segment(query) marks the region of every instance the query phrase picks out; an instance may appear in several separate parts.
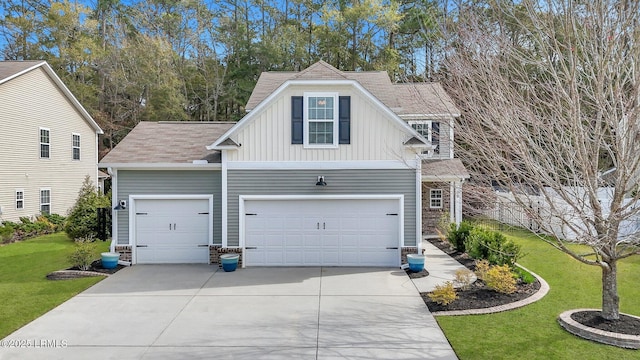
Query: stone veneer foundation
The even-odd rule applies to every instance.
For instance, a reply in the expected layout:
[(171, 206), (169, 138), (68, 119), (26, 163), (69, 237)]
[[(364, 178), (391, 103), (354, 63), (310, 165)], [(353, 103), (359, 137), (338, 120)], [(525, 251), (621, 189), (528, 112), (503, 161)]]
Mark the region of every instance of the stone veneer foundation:
[(119, 260), (131, 262), (132, 260), (132, 251), (131, 246), (127, 245), (116, 245), (115, 248), (115, 252), (116, 252), (120, 253), (120, 257)]

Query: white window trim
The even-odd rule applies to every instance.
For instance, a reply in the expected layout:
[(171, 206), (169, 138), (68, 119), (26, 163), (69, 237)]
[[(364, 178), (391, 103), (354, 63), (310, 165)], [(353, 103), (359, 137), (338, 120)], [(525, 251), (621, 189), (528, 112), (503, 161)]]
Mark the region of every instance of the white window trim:
[[(303, 148), (338, 148), (339, 130), (338, 122), (339, 110), (339, 97), (337, 92), (305, 92), (303, 95)], [(309, 123), (310, 121), (308, 117), (308, 102), (310, 97), (334, 97), (334, 107), (333, 111), (334, 115), (333, 122), (333, 144), (309, 144)]]
[[(15, 189), (15, 208), (17, 211), (24, 210), (25, 206), (25, 194), (24, 189)], [(22, 203), (22, 207), (18, 207), (18, 201), (21, 201)], [(20, 193), (22, 194), (22, 198), (20, 199), (18, 199), (18, 193)]]
[(410, 126), (417, 125), (427, 125), (428, 131), (428, 132), (427, 136), (423, 135), (430, 143), (432, 140), (432, 120), (412, 120), (408, 122)]
[[(440, 123), (440, 129), (442, 129), (442, 120), (411, 120), (407, 123), (413, 127), (413, 125), (426, 125), (428, 130), (427, 135), (423, 135), (430, 145), (432, 144), (433, 140), (432, 133), (433, 135), (433, 122)], [(435, 155), (442, 155), (441, 149), (439, 154), (435, 153), (434, 149), (429, 149), (431, 150), (426, 150), (420, 154), (423, 159), (432, 157)], [(442, 139), (442, 136), (439, 137)], [(439, 148), (442, 149), (442, 147)]]
[[(39, 158), (42, 159), (50, 159), (51, 157), (51, 132), (49, 128), (40, 127), (38, 133), (39, 146), (38, 148)], [(42, 136), (41, 134), (42, 130), (46, 130), (48, 133), (48, 138), (49, 142), (47, 143), (43, 143), (42, 140)], [(43, 157), (42, 154), (42, 145), (48, 145), (48, 149), (49, 149), (48, 153), (48, 157)]]
[[(53, 213), (52, 212), (52, 208), (51, 204), (52, 200), (51, 188), (40, 188), (39, 191), (39, 211), (42, 215), (42, 205), (49, 205), (49, 214)], [(48, 191), (49, 193), (49, 202), (47, 203), (43, 203), (42, 200), (42, 192), (44, 191)]]
[[(80, 161), (81, 159), (81, 134), (77, 133), (72, 133), (72, 160), (76, 161)], [(75, 159), (74, 155), (74, 151), (77, 147), (78, 151), (78, 159)], [(74, 141), (74, 137), (77, 136), (78, 138), (78, 146), (75, 146)]]
[[(430, 189), (429, 200), (429, 205), (431, 209), (442, 209), (443, 207), (443, 198), (444, 194), (442, 189)], [(438, 200), (440, 204), (439, 206), (434, 206), (433, 203), (434, 200)], [(434, 197), (434, 193), (439, 193), (439, 197)]]

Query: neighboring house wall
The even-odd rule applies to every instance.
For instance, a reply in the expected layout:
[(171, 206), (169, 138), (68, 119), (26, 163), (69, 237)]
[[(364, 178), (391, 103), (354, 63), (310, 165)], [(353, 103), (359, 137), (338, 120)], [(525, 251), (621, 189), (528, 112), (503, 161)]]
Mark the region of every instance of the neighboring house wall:
[[(404, 194), (404, 246), (416, 246), (416, 171), (408, 168), (391, 170), (254, 170), (228, 170), (228, 246), (239, 246), (239, 240), (239, 195), (330, 195), (343, 194), (347, 195), (368, 194)], [(323, 175), (327, 183), (325, 187), (316, 186), (317, 176)]]
[[(426, 182), (422, 184), (422, 232), (426, 235), (436, 235), (437, 233), (436, 228), (441, 218), (450, 211), (450, 183), (446, 182)], [(442, 190), (442, 208), (432, 208), (431, 203), (431, 189)], [(447, 216), (447, 221), (449, 221), (449, 216)]]
[[(281, 93), (266, 107), (253, 114), (256, 118), (232, 136), (233, 140), (242, 145), (237, 150), (228, 152), (228, 161), (328, 161), (415, 160), (415, 152), (402, 144), (408, 139), (407, 132), (378, 107), (372, 100), (350, 86), (306, 86), (292, 85)], [(341, 96), (351, 96), (351, 144), (342, 144), (335, 148), (311, 149), (301, 144), (291, 145), (291, 96), (301, 96), (306, 92), (336, 92)]]
[[(97, 131), (78, 113), (76, 109), (40, 67), (6, 82), (0, 86), (0, 202), (3, 212), (0, 216), (0, 220), (17, 221), (19, 217), (40, 214), (40, 189), (50, 189), (51, 203), (50, 212), (65, 215), (74, 204), (85, 177), (89, 175), (95, 186), (97, 179)], [(47, 160), (40, 158), (40, 127), (49, 129), (50, 143), (50, 156)], [(74, 133), (80, 135), (80, 160), (73, 160), (72, 137)], [(15, 189), (24, 189), (24, 209), (16, 209)]]
[[(221, 244), (221, 172), (216, 170), (120, 170), (117, 173), (117, 200), (128, 200), (129, 195), (213, 195), (213, 244)], [(117, 244), (126, 246), (129, 242), (129, 209), (116, 211), (117, 223)]]

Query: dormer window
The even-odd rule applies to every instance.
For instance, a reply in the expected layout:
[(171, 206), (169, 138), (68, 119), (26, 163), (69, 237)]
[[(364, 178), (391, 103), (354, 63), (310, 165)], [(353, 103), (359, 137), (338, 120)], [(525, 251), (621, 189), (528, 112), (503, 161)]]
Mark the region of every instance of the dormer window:
[[(440, 154), (440, 122), (436, 121), (426, 120), (419, 120), (417, 121), (409, 121), (409, 124), (432, 145), (434, 146), (433, 154)], [(430, 155), (431, 150), (424, 152), (424, 155)]]
[(337, 103), (338, 93), (304, 93), (304, 100), (305, 108), (304, 115), (304, 145), (310, 147), (337, 147), (338, 141), (338, 110)]

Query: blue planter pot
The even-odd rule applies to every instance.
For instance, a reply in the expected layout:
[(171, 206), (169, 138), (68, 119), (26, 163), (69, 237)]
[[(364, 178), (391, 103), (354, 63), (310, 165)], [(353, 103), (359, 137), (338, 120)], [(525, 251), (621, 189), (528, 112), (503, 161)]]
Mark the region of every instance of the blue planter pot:
[(222, 254), (224, 255), (220, 255), (220, 259), (222, 266), (223, 270), (226, 272), (231, 272), (236, 270), (239, 260), (239, 254)]
[(409, 269), (414, 272), (419, 272), (423, 270), (424, 270), (425, 257), (424, 255), (414, 254), (407, 254), (407, 261), (409, 265)]
[(116, 268), (121, 253), (117, 253), (106, 252), (102, 253), (101, 254), (102, 267), (106, 269), (111, 269)]

